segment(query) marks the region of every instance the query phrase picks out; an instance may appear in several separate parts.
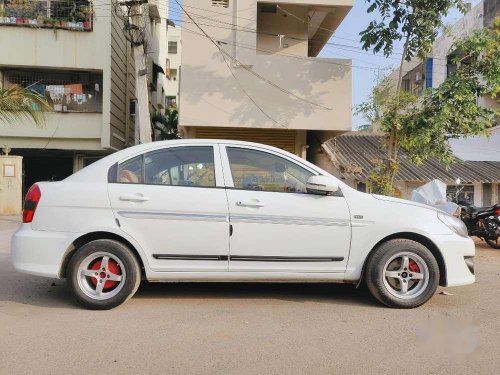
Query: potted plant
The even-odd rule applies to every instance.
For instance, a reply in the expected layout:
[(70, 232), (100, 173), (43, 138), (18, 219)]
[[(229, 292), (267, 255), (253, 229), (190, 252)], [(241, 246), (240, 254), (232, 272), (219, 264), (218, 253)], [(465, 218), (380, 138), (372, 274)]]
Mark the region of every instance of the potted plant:
[(83, 5), (78, 8), (78, 9), (76, 13), (76, 18), (78, 22), (82, 22), (83, 24), (83, 28), (89, 30), (87, 29), (91, 29), (91, 21), (93, 13), (93, 9), (89, 6)]

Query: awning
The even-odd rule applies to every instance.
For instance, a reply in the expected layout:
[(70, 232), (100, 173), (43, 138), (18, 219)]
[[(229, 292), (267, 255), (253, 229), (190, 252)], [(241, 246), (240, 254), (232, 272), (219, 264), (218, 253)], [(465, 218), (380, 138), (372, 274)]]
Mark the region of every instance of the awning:
[[(385, 160), (386, 156), (383, 146), (383, 139), (380, 135), (357, 132), (351, 132), (330, 139), (321, 145), (342, 177), (362, 181), (367, 179), (381, 161)], [(399, 157), (400, 164), (395, 179), (399, 181), (426, 182), (437, 179), (449, 184), (454, 183), (458, 177), (464, 183), (500, 183), (500, 161), (463, 161), (457, 158), (455, 163), (448, 169), (435, 158), (430, 158), (418, 166), (412, 163), (407, 157), (403, 150), (399, 150)]]

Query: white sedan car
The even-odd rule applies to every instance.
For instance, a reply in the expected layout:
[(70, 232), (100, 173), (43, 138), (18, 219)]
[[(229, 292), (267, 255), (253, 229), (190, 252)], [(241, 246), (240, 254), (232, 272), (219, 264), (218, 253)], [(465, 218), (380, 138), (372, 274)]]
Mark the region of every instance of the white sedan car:
[(421, 305), (432, 297), (438, 285), (455, 286), (473, 283), (475, 246), (461, 220), (430, 207), (403, 200), (356, 191), (318, 167), (280, 149), (247, 142), (207, 140), (181, 140), (142, 144), (109, 155), (60, 182), (41, 182), (31, 187), (26, 198), (22, 225), (12, 238), (12, 261), (17, 270), (35, 275), (67, 279), (78, 301), (90, 309), (109, 309), (121, 304), (135, 293), (142, 278), (153, 282), (186, 281), (337, 282), (357, 284), (364, 280), (375, 298), (389, 307), (410, 308)]

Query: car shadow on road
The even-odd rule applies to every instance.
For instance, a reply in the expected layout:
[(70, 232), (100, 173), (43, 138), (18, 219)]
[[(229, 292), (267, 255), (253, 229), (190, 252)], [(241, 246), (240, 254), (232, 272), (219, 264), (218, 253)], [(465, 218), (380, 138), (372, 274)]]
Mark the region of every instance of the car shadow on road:
[[(334, 284), (286, 283), (153, 283), (143, 282), (130, 303), (137, 299), (142, 301), (149, 300), (153, 301), (164, 300), (166, 304), (170, 301), (214, 299), (223, 300), (272, 300), (297, 303), (312, 302), (336, 305), (343, 305), (380, 307), (365, 288), (356, 288), (352, 285)], [(68, 285), (65, 280), (45, 279), (23, 275), (16, 275), (17, 283), (11, 283), (7, 289), (0, 290), (0, 307), (6, 302), (12, 302), (46, 308), (81, 308), (74, 299)]]
[(300, 303), (307, 302), (316, 302), (332, 304), (344, 304), (370, 306), (379, 306), (365, 287), (358, 288), (349, 284), (325, 283), (251, 283), (247, 282), (199, 283), (190, 282), (174, 283), (153, 283), (143, 282), (134, 298), (141, 299), (163, 299), (167, 300), (178, 299), (244, 299), (267, 300), (271, 299), (283, 301)]
[[(380, 307), (381, 305), (374, 300), (365, 287), (358, 288), (349, 284), (321, 283), (245, 283), (241, 282), (219, 283), (196, 283), (192, 282), (180, 283), (152, 283), (143, 281), (133, 299), (143, 300), (157, 300), (164, 299), (166, 303), (170, 300), (196, 299), (243, 300), (253, 299), (258, 300), (273, 300), (298, 303), (313, 302), (342, 305), (365, 306)], [(41, 307), (60, 308), (80, 308), (74, 299), (66, 280), (50, 279), (23, 274), (15, 271), (6, 254), (0, 254), (0, 308), (6, 302), (11, 302)]]

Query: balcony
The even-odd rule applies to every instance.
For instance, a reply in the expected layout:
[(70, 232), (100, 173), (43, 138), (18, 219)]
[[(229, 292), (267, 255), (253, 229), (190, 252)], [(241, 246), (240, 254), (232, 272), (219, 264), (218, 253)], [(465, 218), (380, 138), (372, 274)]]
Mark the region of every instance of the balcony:
[(90, 1), (82, 0), (0, 0), (0, 26), (10, 26), (40, 28), (59, 29), (79, 31), (92, 31), (93, 21), (93, 9)]
[(45, 70), (5, 69), (3, 72), (3, 87), (21, 86), (32, 90), (44, 97), (55, 112), (76, 113), (102, 113), (102, 74), (88, 72), (76, 71)]

